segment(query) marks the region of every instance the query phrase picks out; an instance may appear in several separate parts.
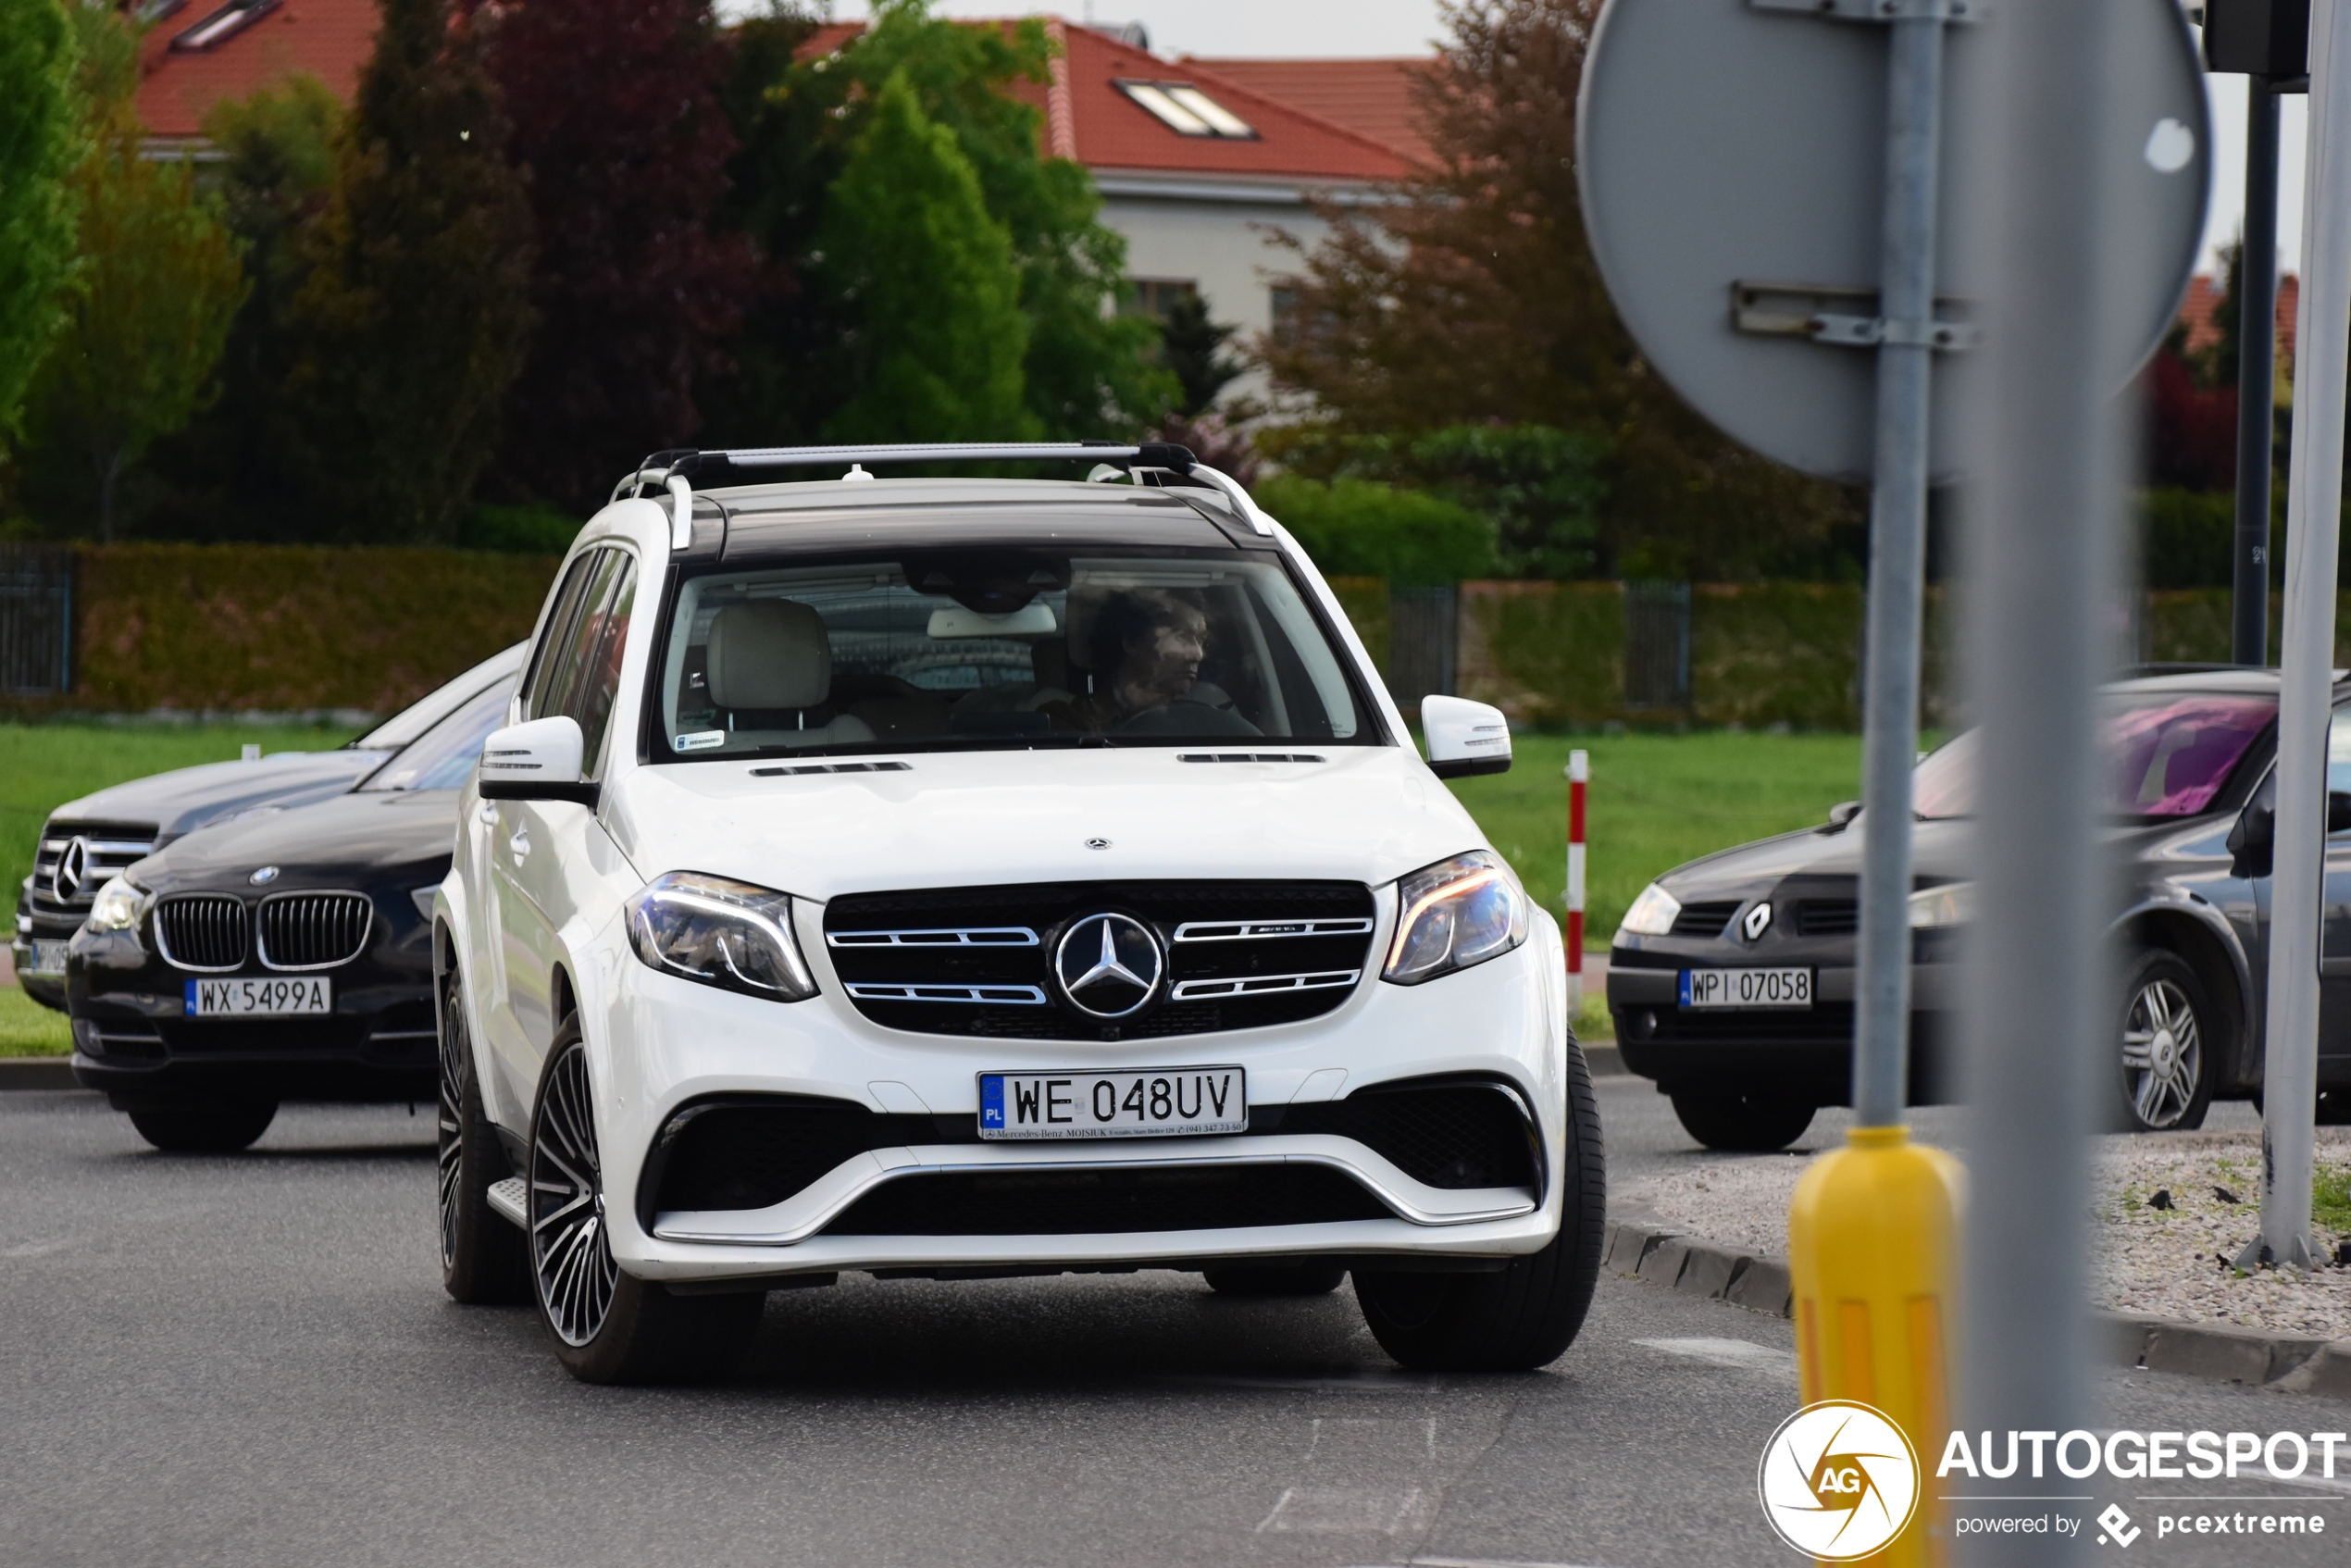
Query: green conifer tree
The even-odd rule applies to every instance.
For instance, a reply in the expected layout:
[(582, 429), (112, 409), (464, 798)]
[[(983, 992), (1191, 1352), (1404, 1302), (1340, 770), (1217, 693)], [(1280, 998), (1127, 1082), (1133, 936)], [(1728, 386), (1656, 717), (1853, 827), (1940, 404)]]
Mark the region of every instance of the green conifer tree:
[(506, 157), (504, 122), (469, 29), (453, 24), (448, 0), (384, 0), (378, 43), (338, 149), (335, 191), (310, 235), (310, 270), (296, 306), (306, 342), (286, 392), (304, 427), (305, 489), (317, 510), (312, 536), (379, 542), (441, 542), (455, 538), (478, 475), (496, 448), (502, 399), (520, 367), (531, 323), (527, 296), (532, 230), (522, 179)]
[(903, 72), (885, 81), (864, 131), (831, 190), (822, 247), (840, 292), (859, 308), (862, 390), (835, 416), (830, 429), (837, 440), (871, 442), (1028, 439), (1037, 427), (1022, 398), (1028, 325), (1020, 309), (1020, 281), (1008, 232), (988, 211), (976, 173), (951, 130), (930, 119)]

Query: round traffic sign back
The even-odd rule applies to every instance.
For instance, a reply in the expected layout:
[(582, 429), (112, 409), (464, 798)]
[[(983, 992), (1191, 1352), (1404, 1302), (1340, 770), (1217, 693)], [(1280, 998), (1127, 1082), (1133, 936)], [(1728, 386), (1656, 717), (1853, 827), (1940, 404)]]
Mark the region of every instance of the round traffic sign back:
[[(1608, 0), (1594, 32), (1577, 111), (1585, 220), (1606, 286), (1643, 354), (1684, 398), (1735, 440), (1806, 472), (1856, 481), (1871, 470), (1875, 355), (1866, 326), (1878, 317), (1889, 27), (1860, 16), (1874, 0)], [(2174, 317), (2201, 239), (2210, 169), (2206, 98), (2194, 46), (2175, 0), (2118, 0), (2118, 49), (2105, 74), (2110, 131), (2098, 147), (2047, 155), (2094, 156), (2107, 168), (2105, 230), (2118, 237), (2099, 307), (2113, 313), (2111, 384), (2121, 387), (2155, 348)], [(1949, 352), (1938, 353), (1932, 466), (1938, 479), (1952, 475), (1972, 330), (1997, 330), (1984, 311), (1972, 244), (1976, 132), (1999, 107), (1984, 34), (1999, 25), (1999, 0), (1961, 0), (1963, 19), (1947, 25), (1935, 319), (1949, 327)]]

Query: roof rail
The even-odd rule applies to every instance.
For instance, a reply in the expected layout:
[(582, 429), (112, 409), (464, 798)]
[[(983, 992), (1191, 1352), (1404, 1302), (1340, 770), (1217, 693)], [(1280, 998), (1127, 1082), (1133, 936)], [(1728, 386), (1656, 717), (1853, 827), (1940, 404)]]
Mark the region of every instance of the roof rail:
[(1198, 462), (1189, 449), (1176, 443), (1087, 441), (1076, 442), (922, 443), (714, 450), (673, 449), (652, 453), (614, 488), (612, 500), (655, 486), (665, 488), (673, 496), (673, 548), (683, 550), (690, 545), (691, 486), (708, 488), (743, 480), (751, 469), (850, 465), (849, 478), (867, 478), (863, 464), (1026, 461), (1093, 461), (1127, 468), (1132, 473), (1168, 471), (1220, 491), (1259, 534), (1272, 536), (1275, 525), (1236, 480)]

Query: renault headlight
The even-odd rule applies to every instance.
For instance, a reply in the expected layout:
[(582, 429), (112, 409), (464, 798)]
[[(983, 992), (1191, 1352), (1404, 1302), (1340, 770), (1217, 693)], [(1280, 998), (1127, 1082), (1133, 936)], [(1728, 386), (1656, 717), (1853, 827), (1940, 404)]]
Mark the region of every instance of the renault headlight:
[(1524, 940), (1530, 914), (1530, 902), (1502, 863), (1489, 852), (1475, 850), (1404, 877), (1399, 882), (1398, 930), (1381, 977), (1386, 980), (1409, 986), (1471, 966), (1511, 951)]
[(1646, 887), (1630, 906), (1619, 927), (1620, 934), (1661, 936), (1669, 934), (1681, 911), (1680, 902), (1657, 884), (1651, 883)]
[(94, 932), (136, 931), (155, 896), (122, 876), (117, 876), (105, 884), (95, 897), (86, 922), (87, 928)]
[(790, 896), (767, 889), (700, 873), (678, 872), (660, 877), (631, 898), (627, 906), (628, 929), (634, 950), (644, 963), (660, 971), (714, 986), (781, 1002), (796, 1002), (815, 995), (817, 989), (790, 928)]
[(1910, 895), (1908, 902), (1909, 925), (1913, 929), (1951, 927), (1970, 923), (1975, 913), (1975, 887), (1973, 883), (1958, 882), (1922, 890)]

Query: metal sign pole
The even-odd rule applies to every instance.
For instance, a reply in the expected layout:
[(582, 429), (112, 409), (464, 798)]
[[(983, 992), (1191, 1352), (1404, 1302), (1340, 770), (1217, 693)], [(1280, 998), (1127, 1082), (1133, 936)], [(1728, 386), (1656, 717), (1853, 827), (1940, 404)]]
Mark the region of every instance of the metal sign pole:
[(2276, 261), (2280, 99), (2267, 76), (2249, 73), (2245, 214), (2237, 295), (2239, 314), (2238, 404), (2232, 662), (2251, 666), (2266, 666), (2274, 375)]
[(1944, 30), (1950, 7), (1932, 0), (1906, 5), (1891, 25), (1882, 265), (1865, 678), (1862, 888), (1853, 1075), (1857, 1126), (1898, 1125), (1905, 1103), (1910, 980), (1911, 773), (1916, 762), (1927, 475)]
[[(1968, 1429), (2068, 1431), (2090, 1426), (2085, 1214), (2088, 1204), (2086, 1105), (2093, 1074), (2113, 1058), (2116, 1019), (2096, 939), (2105, 915), (2095, 798), (2101, 615), (2121, 519), (2114, 339), (2126, 329), (2108, 282), (2115, 260), (2142, 241), (2116, 225), (2117, 184), (2101, 164), (2118, 138), (2146, 139), (2146, 125), (2118, 120), (2120, 8), (2104, 4), (2020, 4), (2002, 7), (1985, 29), (1995, 66), (1977, 113), (1987, 142), (1975, 192), (1985, 216), (1985, 378), (1978, 389), (1969, 503), (1969, 686), (1978, 719), (1980, 915), (1970, 933), (1966, 1051), (1970, 1197), (1965, 1226), (1964, 1358), (1959, 1425)], [(2082, 1542), (1970, 1535), (1953, 1552), (1963, 1562), (2041, 1564), (2079, 1560)], [(2073, 1487), (2051, 1475), (2001, 1482), (2003, 1489), (2033, 1494)]]
[(2346, 392), (2346, 362), (2351, 360), (2351, 23), (2338, 0), (2317, 0), (2311, 13), (2310, 79), (2301, 290), (2297, 312), (2293, 453), (2289, 473), (2286, 587), (2281, 649), (2282, 682), (2266, 1041), (2261, 1234), (2237, 1260), (2241, 1268), (2266, 1263), (2307, 1268), (2316, 1256), (2309, 1234), (2315, 1112), (2321, 897), (2327, 801), (2327, 765)]

